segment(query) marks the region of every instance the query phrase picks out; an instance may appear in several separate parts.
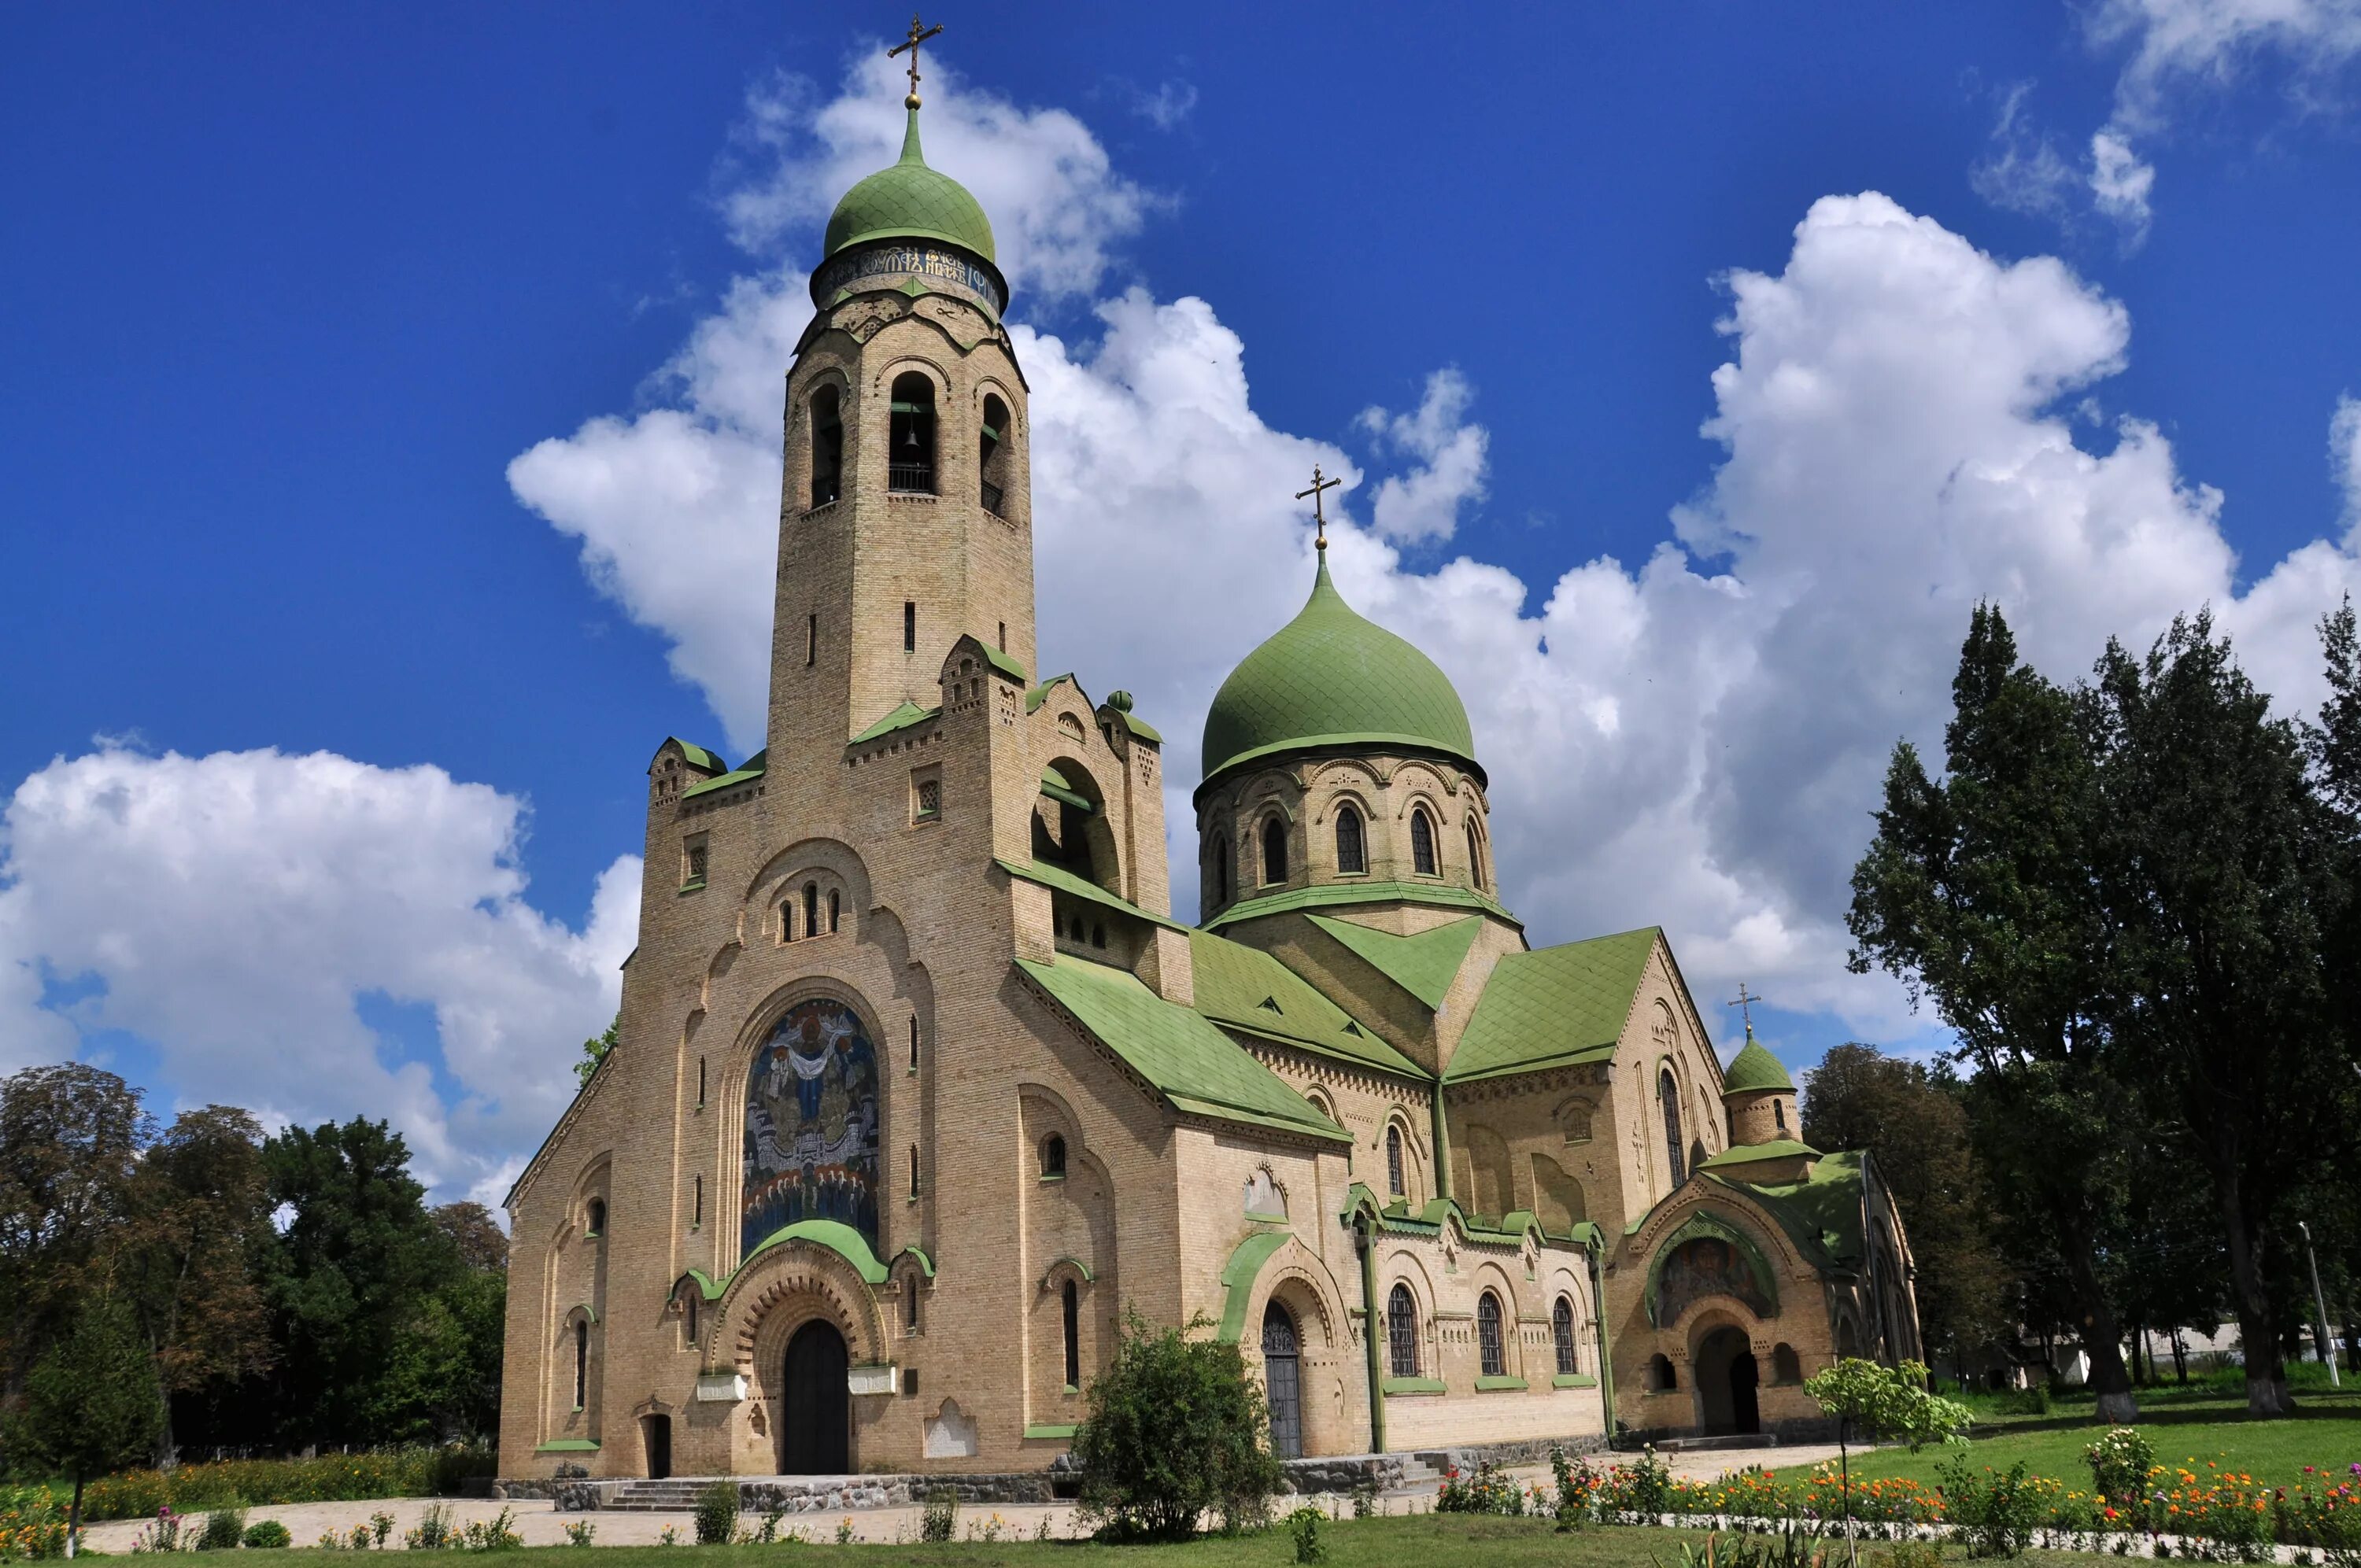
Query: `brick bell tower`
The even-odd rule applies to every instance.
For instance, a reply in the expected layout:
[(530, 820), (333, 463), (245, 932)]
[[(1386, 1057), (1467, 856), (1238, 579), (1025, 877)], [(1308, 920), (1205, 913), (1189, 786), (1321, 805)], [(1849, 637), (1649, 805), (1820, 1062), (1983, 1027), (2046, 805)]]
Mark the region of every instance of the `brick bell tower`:
[(848, 741), (906, 704), (937, 706), (942, 661), (958, 637), (969, 633), (1033, 671), (1035, 630), (1027, 389), (1002, 318), (1008, 299), (987, 217), (967, 190), (924, 161), (914, 48), (906, 136), (899, 161), (853, 185), (834, 209), (810, 288), (817, 309), (786, 377), (785, 452), (768, 735), (770, 779), (829, 775)]

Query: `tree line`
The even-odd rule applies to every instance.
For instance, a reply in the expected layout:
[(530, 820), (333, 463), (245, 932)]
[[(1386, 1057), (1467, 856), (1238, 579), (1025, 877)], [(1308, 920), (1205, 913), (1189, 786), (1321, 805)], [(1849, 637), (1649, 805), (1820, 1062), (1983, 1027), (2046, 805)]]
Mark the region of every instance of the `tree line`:
[(1851, 877), (1851, 969), (1891, 972), (1956, 1036), (1949, 1059), (1919, 1065), (1843, 1046), (1806, 1080), (1805, 1136), (1823, 1147), (1870, 1146), (1899, 1199), (1916, 1257), (1924, 1334), (1938, 1365), (2024, 1332), (2071, 1335), (2089, 1354), (2101, 1418), (2126, 1422), (2137, 1412), (2134, 1380), (2147, 1332), (2237, 1325), (2251, 1414), (2290, 1413), (2285, 1362), (2315, 1315), (2300, 1224), (2310, 1225), (2332, 1320), (2342, 1324), (2361, 1252), (2353, 1159), (2361, 1040), (2353, 976), (2361, 949), (2361, 642), (2349, 602), (2319, 627), (2330, 695), (2314, 719), (2277, 716), (2205, 613), (2178, 620), (2141, 655), (2110, 639), (2086, 679), (2061, 685), (2025, 663), (1999, 609), (1977, 607), (1960, 654), (1939, 774), (1906, 741), (1894, 747), (1870, 846)]
[(473, 1202), (428, 1207), (404, 1143), (385, 1123), (360, 1119), (266, 1135), (251, 1112), (220, 1104), (182, 1111), (162, 1124), (143, 1108), (141, 1091), (96, 1066), (68, 1064), (29, 1068), (0, 1081), (0, 1418), (10, 1469), (37, 1463), (19, 1420), (45, 1370), (73, 1365), (77, 1346), (118, 1341), (144, 1364), (134, 1381), (156, 1405), (152, 1443), (158, 1463), (218, 1453), (272, 1453), (489, 1437), (498, 1421), (507, 1241), (489, 1211)]

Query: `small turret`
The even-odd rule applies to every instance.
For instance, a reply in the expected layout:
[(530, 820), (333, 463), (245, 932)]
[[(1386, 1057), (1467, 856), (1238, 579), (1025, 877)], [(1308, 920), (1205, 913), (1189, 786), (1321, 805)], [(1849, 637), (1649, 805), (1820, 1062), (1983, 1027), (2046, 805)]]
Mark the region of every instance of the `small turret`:
[(1775, 1057), (1755, 1040), (1749, 1025), (1745, 1042), (1724, 1073), (1722, 1097), (1725, 1104), (1730, 1143), (1734, 1146), (1766, 1145), (1780, 1142), (1801, 1142), (1796, 1088), (1788, 1073)]

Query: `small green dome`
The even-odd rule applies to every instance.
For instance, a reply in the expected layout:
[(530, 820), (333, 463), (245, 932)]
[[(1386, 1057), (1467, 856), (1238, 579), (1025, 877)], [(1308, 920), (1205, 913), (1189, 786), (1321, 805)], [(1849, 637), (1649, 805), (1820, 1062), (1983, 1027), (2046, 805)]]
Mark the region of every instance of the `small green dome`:
[(1723, 1094), (1776, 1091), (1794, 1092), (1795, 1085), (1779, 1060), (1753, 1038), (1750, 1027), (1744, 1045), (1725, 1071)]
[(839, 202), (825, 229), (823, 258), (855, 245), (886, 239), (934, 239), (958, 246), (996, 264), (991, 225), (974, 197), (958, 182), (927, 166), (921, 151), (917, 108), (909, 111), (904, 148), (899, 161), (856, 182)]
[(1395, 747), (1444, 753), (1477, 770), (1470, 725), (1462, 701), (1444, 672), (1414, 645), (1356, 614), (1332, 586), (1323, 554), (1310, 599), (1297, 617), (1247, 656), (1221, 685), (1206, 718), (1202, 751), (1207, 781), (1233, 767), (1279, 751), (1349, 745)]

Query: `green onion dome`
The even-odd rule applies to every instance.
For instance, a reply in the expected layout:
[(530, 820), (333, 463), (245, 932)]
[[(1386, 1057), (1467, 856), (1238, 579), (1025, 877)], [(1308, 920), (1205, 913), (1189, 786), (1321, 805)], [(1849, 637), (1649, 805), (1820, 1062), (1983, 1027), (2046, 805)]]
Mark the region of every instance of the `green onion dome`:
[(1207, 784), (1227, 771), (1286, 752), (1348, 747), (1443, 754), (1467, 766), (1481, 779), (1465, 706), (1444, 671), (1411, 643), (1356, 614), (1332, 585), (1323, 553), (1312, 595), (1296, 618), (1247, 656), (1220, 687), (1205, 720), (1202, 752)]
[(917, 109), (909, 109), (904, 147), (898, 162), (855, 183), (839, 202), (825, 229), (823, 255), (829, 258), (847, 248), (870, 242), (898, 239), (932, 239), (964, 248), (987, 262), (996, 262), (992, 228), (979, 203), (962, 185), (928, 166), (921, 152)]
[(1784, 1066), (1753, 1038), (1750, 1026), (1744, 1045), (1725, 1071), (1723, 1094), (1770, 1091), (1794, 1092), (1795, 1086)]

